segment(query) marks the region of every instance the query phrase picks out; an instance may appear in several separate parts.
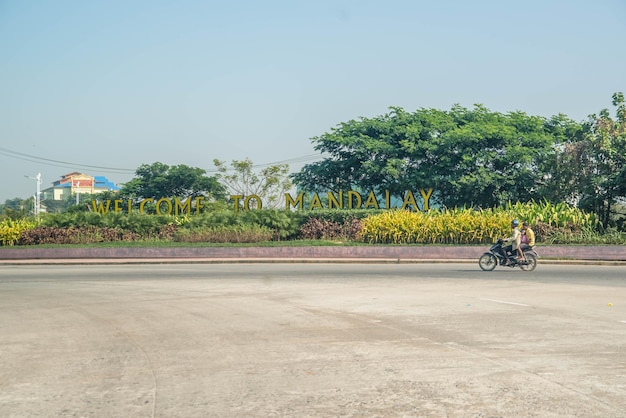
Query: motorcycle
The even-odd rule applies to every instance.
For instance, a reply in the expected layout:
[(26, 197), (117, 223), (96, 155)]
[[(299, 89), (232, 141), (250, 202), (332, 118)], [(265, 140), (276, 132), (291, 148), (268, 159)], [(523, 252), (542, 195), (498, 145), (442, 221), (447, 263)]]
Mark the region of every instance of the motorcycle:
[[(536, 267), (539, 256), (533, 247), (523, 250), (524, 259), (518, 259), (512, 255), (503, 256), (504, 251), (502, 249), (503, 241), (500, 239), (490, 247), (489, 251), (482, 254), (479, 259), (479, 265), (482, 270), (487, 271), (493, 271), (497, 265), (507, 266), (511, 268), (519, 267), (521, 270), (528, 271), (533, 271)], [(509, 265), (506, 264), (508, 257)]]

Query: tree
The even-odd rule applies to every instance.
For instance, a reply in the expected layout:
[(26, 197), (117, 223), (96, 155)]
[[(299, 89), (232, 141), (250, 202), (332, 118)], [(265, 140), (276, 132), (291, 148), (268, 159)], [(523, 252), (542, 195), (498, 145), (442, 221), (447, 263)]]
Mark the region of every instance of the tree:
[(64, 212), (75, 203), (75, 198), (69, 195), (65, 195), (61, 200), (48, 199), (42, 200), (42, 206), (46, 207), (46, 212), (51, 213), (60, 213)]
[(342, 123), (321, 136), (312, 138), (316, 150), (330, 155), (321, 161), (306, 165), (300, 172), (293, 175), (292, 179), (296, 185), (310, 192), (334, 191), (354, 189), (371, 190), (382, 194), (385, 189), (396, 195), (414, 187), (431, 186), (431, 178), (420, 166), (428, 164), (429, 139), (442, 131), (449, 129), (450, 121), (445, 112), (429, 109), (411, 114), (395, 106), (388, 114), (371, 119), (363, 118)]
[(537, 197), (538, 184), (545, 174), (541, 164), (553, 150), (552, 145), (555, 140), (554, 129), (546, 119), (519, 112), (504, 114), (490, 111), (479, 104), (470, 110), (456, 105), (449, 111), (430, 109), (420, 109), (413, 113), (409, 113), (400, 108), (392, 108), (388, 114), (371, 119), (364, 118), (343, 123), (329, 132), (312, 139), (315, 149), (330, 155), (322, 161), (305, 166), (302, 171), (293, 175), (293, 183), (309, 191), (358, 189), (371, 190), (382, 193), (385, 189), (397, 195), (418, 188), (434, 188), (432, 203), (451, 207), (464, 205), (490, 207), (512, 201), (527, 201)]
[(543, 155), (539, 160), (540, 170), (543, 174), (543, 178), (539, 179), (539, 183), (537, 187), (537, 194), (539, 199), (556, 203), (565, 202), (573, 206), (577, 206), (580, 199), (580, 179), (578, 163), (582, 149), (580, 140), (582, 139), (582, 128), (580, 124), (569, 119), (564, 115), (560, 114), (551, 118), (547, 123), (550, 130), (554, 136), (554, 141), (551, 152)]
[(215, 200), (225, 199), (225, 190), (215, 177), (206, 175), (206, 170), (199, 168), (194, 168), (184, 165), (169, 166), (158, 161), (150, 165), (144, 164), (137, 169), (135, 178), (125, 184), (120, 191), (120, 196), (126, 198), (140, 199), (151, 198), (156, 200), (165, 197), (177, 197), (181, 199), (203, 196)]
[[(231, 163), (232, 170), (229, 169), (224, 161), (214, 159), (214, 164), (219, 172), (216, 176), (232, 195), (246, 196), (257, 195), (262, 201), (265, 208), (278, 208), (283, 200), (283, 196), (292, 186), (288, 176), (289, 170), (289, 164), (281, 164), (271, 165), (260, 170), (258, 174), (253, 171), (254, 167), (253, 161), (248, 158), (242, 160), (233, 160)], [(251, 201), (251, 204), (256, 205), (257, 201)]]
[(597, 115), (591, 114), (583, 127), (584, 138), (577, 143), (578, 151), (575, 155), (580, 178), (581, 194), (579, 207), (596, 212), (604, 227), (609, 226), (612, 220), (616, 203), (621, 199), (626, 198), (626, 106), (623, 93), (619, 92), (612, 95), (612, 103), (616, 108), (615, 119), (612, 119), (608, 109), (604, 109)]
[(4, 214), (7, 218), (16, 219), (23, 218), (29, 215), (34, 213), (34, 198), (24, 199), (15, 197), (17, 198), (5, 200), (4, 204), (0, 205), (2, 209), (0, 213)]

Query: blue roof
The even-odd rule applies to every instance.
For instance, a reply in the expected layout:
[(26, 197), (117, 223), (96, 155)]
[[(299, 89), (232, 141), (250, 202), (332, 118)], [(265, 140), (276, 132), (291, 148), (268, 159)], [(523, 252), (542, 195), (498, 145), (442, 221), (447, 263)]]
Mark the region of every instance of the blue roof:
[(95, 183), (95, 187), (98, 188), (107, 188), (105, 189), (116, 191), (121, 189), (121, 188), (110, 181), (104, 176), (94, 176)]

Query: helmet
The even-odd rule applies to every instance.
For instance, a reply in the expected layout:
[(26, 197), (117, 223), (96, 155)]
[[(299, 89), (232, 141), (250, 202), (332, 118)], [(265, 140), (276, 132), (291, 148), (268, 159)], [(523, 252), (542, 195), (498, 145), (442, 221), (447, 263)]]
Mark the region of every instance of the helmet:
[(511, 224), (515, 227), (519, 226), (519, 221), (515, 219), (513, 220), (512, 220)]

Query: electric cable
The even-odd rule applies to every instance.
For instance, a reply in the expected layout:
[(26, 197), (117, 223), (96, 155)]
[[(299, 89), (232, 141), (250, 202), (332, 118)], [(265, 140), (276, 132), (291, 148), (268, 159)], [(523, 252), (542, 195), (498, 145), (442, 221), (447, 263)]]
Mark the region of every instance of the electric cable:
[[(11, 150), (6, 148), (0, 147), (0, 154), (10, 158), (46, 165), (74, 169), (81, 168), (101, 170), (109, 173), (122, 174), (134, 174), (136, 169), (102, 166), (76, 163), (46, 158)], [(288, 159), (274, 162), (258, 164), (253, 164), (252, 167), (256, 169), (275, 165), (303, 163), (311, 161), (315, 161), (323, 158), (322, 154), (308, 154), (303, 156), (290, 158)], [(206, 173), (215, 173), (220, 170), (215, 169), (206, 169)]]

